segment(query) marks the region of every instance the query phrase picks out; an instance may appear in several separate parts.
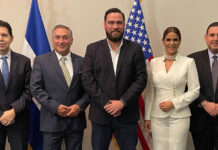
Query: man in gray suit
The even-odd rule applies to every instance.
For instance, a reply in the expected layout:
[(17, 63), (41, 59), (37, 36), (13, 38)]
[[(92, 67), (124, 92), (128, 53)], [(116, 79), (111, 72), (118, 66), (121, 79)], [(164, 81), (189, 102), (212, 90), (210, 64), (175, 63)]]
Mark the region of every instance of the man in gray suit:
[(81, 150), (82, 148), (83, 131), (86, 127), (85, 110), (88, 104), (88, 97), (83, 90), (80, 78), (82, 77), (80, 71), (82, 63), (82, 57), (79, 56), (70, 52), (70, 48), (73, 41), (72, 32), (67, 26), (63, 25), (57, 25), (52, 32), (52, 40), (54, 48), (54, 51), (43, 55), (37, 56), (34, 61), (33, 70), (31, 76), (30, 86), (32, 94), (41, 105), (40, 124), (40, 129), (43, 134), (43, 150), (60, 150), (62, 141), (64, 138), (66, 145), (66, 149), (68, 150), (72, 149), (77, 150)]

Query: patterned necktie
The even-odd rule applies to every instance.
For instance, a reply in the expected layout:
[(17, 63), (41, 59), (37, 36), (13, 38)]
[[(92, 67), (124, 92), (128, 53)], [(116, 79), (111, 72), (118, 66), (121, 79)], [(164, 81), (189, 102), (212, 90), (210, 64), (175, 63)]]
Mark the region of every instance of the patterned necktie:
[(65, 63), (66, 59), (65, 57), (61, 57), (60, 61), (60, 65), (63, 73), (68, 86), (69, 87), (70, 87), (71, 81), (71, 77), (68, 69), (67, 68)]
[(213, 56), (214, 62), (213, 60), (212, 67), (212, 75), (213, 81), (214, 93), (216, 90), (217, 81), (218, 75), (218, 65), (217, 56)]
[(6, 87), (8, 83), (9, 70), (7, 60), (8, 57), (6, 56), (2, 56), (1, 59), (3, 59), (2, 68), (2, 74), (4, 81)]

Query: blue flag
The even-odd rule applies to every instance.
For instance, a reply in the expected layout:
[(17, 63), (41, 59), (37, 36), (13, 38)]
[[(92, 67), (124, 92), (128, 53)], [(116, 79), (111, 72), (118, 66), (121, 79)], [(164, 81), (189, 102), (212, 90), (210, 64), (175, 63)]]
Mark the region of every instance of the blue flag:
[[(34, 57), (51, 51), (50, 48), (45, 29), (43, 23), (40, 13), (38, 5), (37, 0), (32, 0), (31, 8), (29, 16), (25, 37), (22, 54), (28, 56), (31, 60), (33, 62)], [(32, 149), (35, 150), (42, 150), (43, 143), (42, 140), (42, 134), (40, 131), (40, 106), (35, 104), (32, 100), (30, 107), (30, 112), (31, 120), (29, 138), (29, 143)]]

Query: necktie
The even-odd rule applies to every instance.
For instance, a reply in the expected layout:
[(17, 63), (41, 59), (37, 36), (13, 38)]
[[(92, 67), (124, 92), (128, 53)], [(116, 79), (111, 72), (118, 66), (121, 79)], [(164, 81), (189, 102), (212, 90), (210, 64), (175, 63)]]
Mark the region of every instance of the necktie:
[(69, 87), (70, 87), (71, 81), (71, 77), (69, 72), (67, 68), (65, 63), (66, 59), (67, 58), (63, 57), (60, 59), (60, 65), (63, 73), (68, 86)]
[(3, 59), (2, 68), (2, 74), (4, 81), (6, 87), (8, 83), (9, 70), (7, 60), (7, 56), (2, 56), (1, 59)]
[(218, 75), (218, 65), (217, 56), (213, 56), (214, 62), (213, 60), (212, 67), (212, 75), (213, 81), (214, 93), (216, 90), (217, 81)]

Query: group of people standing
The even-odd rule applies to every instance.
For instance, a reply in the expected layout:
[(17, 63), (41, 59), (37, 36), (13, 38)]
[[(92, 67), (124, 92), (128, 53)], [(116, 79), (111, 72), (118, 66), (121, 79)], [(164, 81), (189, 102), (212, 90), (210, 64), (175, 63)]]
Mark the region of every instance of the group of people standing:
[(30, 116), (29, 118), (28, 106), (32, 96), (41, 104), (40, 119), (40, 129), (43, 135), (43, 150), (60, 150), (63, 139), (66, 145), (66, 150), (81, 150), (84, 131), (86, 126), (85, 110), (90, 103), (89, 118), (92, 124), (92, 146), (93, 150), (108, 150), (113, 133), (121, 150), (135, 150), (138, 141), (137, 130), (137, 122), (139, 119), (139, 109), (138, 98), (145, 88), (146, 98), (146, 110), (145, 125), (146, 131), (152, 134), (154, 150), (185, 150), (188, 132), (190, 127), (194, 143), (196, 150), (211, 150), (218, 149), (218, 88), (217, 84), (218, 68), (218, 22), (212, 23), (208, 28), (205, 37), (208, 49), (192, 54), (188, 57), (183, 56), (177, 51), (181, 42), (181, 34), (178, 28), (174, 27), (168, 27), (164, 32), (162, 40), (165, 50), (164, 56), (152, 59), (150, 63), (146, 66), (142, 49), (139, 45), (123, 38), (125, 23), (125, 15), (117, 8), (111, 8), (105, 12), (104, 21), (104, 27), (107, 38), (88, 45), (84, 59), (70, 51), (73, 41), (73, 34), (70, 28), (64, 25), (59, 25), (55, 26), (52, 32), (52, 42), (54, 49), (53, 51), (36, 57), (32, 69), (28, 58), (11, 50), (10, 45), (13, 40), (12, 30), (9, 24), (4, 21), (0, 20), (0, 67), (1, 71), (0, 76), (0, 150), (4, 150), (7, 136), (12, 150), (26, 150)]

